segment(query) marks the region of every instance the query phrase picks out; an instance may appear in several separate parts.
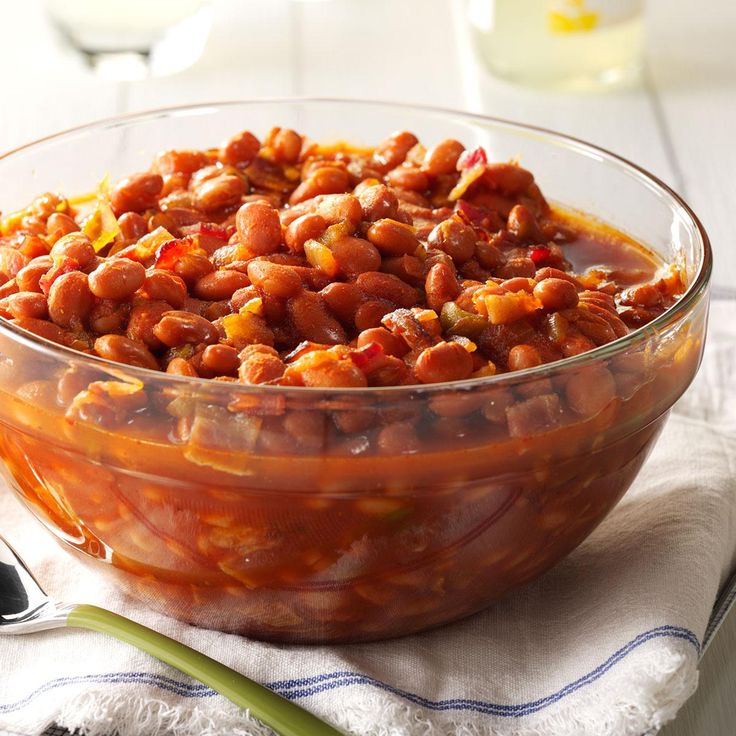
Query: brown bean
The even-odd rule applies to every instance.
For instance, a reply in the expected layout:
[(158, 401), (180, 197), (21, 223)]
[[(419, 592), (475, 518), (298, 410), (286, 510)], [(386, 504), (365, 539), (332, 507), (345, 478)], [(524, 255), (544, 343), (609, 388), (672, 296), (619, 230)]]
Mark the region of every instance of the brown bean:
[(207, 165), (210, 161), (206, 153), (201, 151), (181, 149), (179, 150), (170, 150), (161, 152), (155, 157), (153, 168), (162, 175), (181, 174), (190, 175), (195, 171)]
[(446, 263), (435, 263), (432, 267), (427, 275), (425, 282), (425, 287), (426, 301), (428, 306), (439, 313), (445, 303), (453, 300), (461, 293), (461, 288), (453, 270)]
[(13, 319), (12, 322), (17, 326), (41, 337), (59, 344), (67, 344), (67, 333), (54, 323), (44, 319), (39, 319), (27, 317)]
[(374, 245), (359, 237), (345, 236), (334, 242), (331, 248), (332, 255), (336, 262), (340, 272), (350, 279), (367, 271), (374, 271), (381, 266), (381, 255)]
[(462, 143), (453, 139), (446, 139), (435, 146), (426, 153), (423, 164), (423, 168), (432, 176), (438, 176), (453, 173), (456, 169), (457, 161), (465, 149)]
[(357, 330), (361, 331), (381, 325), (383, 317), (394, 311), (396, 305), (383, 299), (367, 299), (355, 310), (354, 323)]
[(299, 293), (302, 289), (302, 283), (297, 273), (288, 266), (266, 261), (253, 260), (248, 265), (248, 276), (253, 285), (261, 289), (265, 292), (279, 298), (289, 298)]
[(373, 223), (367, 230), (366, 237), (383, 255), (394, 256), (399, 256), (407, 254), (412, 254), (419, 248), (419, 242), (412, 227), (388, 218), (383, 218)]
[(46, 297), (40, 293), (29, 291), (24, 292), (19, 292), (6, 297), (0, 302), (0, 309), (12, 318), (21, 319), (27, 317), (38, 319), (45, 319), (48, 314), (48, 306)]
[(116, 184), (111, 193), (111, 204), (116, 216), (129, 211), (140, 212), (157, 205), (159, 196), (163, 187), (163, 178), (159, 174), (144, 172), (127, 177)]
[(75, 259), (78, 263), (80, 268), (83, 268), (95, 258), (96, 254), (92, 245), (88, 237), (80, 232), (75, 232), (64, 236), (57, 240), (50, 252), (51, 257), (67, 257)]
[(94, 297), (89, 287), (87, 275), (78, 270), (63, 274), (55, 279), (48, 293), (48, 309), (51, 320), (61, 327), (70, 327), (76, 324), (81, 324), (88, 316), (94, 304)]
[(223, 145), (219, 152), (219, 158), (221, 162), (232, 165), (249, 163), (258, 153), (260, 149), (260, 142), (250, 131), (243, 131), (228, 139)]
[(209, 321), (203, 317), (186, 311), (174, 310), (165, 313), (153, 329), (153, 333), (165, 346), (176, 347), (186, 344), (194, 344), (205, 343), (212, 344), (219, 341), (219, 333), (216, 327)]
[(209, 346), (201, 353), (201, 364), (203, 369), (212, 376), (234, 375), (237, 373), (240, 363), (237, 350), (229, 345), (219, 344), (214, 344)]
[(197, 377), (200, 375), (188, 360), (178, 357), (174, 357), (168, 364), (166, 368), (166, 373), (182, 376), (191, 377)]
[(293, 130), (282, 128), (275, 128), (270, 131), (265, 144), (270, 146), (275, 160), (280, 163), (295, 164), (299, 159), (303, 142), (302, 136)]
[(475, 230), (471, 226), (466, 225), (456, 218), (452, 217), (439, 223), (429, 234), (427, 241), (430, 246), (443, 251), (449, 255), (456, 264), (460, 264), (472, 258), (475, 252), (477, 237)]
[(229, 300), (238, 289), (248, 286), (250, 283), (249, 277), (245, 274), (236, 270), (222, 270), (222, 269), (205, 274), (195, 282), (193, 289), (194, 294), (197, 298), (208, 301), (220, 301)]
[[(260, 384), (280, 378), (284, 373), (286, 366), (275, 351), (255, 350), (247, 352), (248, 347), (239, 354), (241, 362), (238, 372), (240, 381), (249, 384)], [(248, 348), (266, 348), (264, 345), (253, 345)]]
[(372, 158), (373, 163), (381, 172), (385, 172), (396, 167), (404, 161), (410, 149), (414, 147), (418, 142), (417, 137), (412, 133), (405, 131), (397, 131), (380, 143), (374, 150)]
[(499, 162), (488, 164), (482, 178), (483, 183), (487, 186), (498, 191), (502, 194), (508, 196), (514, 196), (525, 192), (534, 181), (533, 175), (528, 171), (514, 164)]
[(156, 335), (154, 329), (158, 323), (167, 312), (171, 311), (170, 305), (161, 301), (148, 301), (136, 305), (131, 309), (126, 329), (126, 334), (129, 339), (143, 343), (153, 350), (160, 349), (163, 345)]
[(89, 275), (89, 287), (93, 294), (101, 299), (124, 300), (128, 298), (143, 285), (146, 276), (145, 269), (142, 264), (125, 258), (119, 258), (104, 261), (93, 271)]
[(340, 323), (328, 312), (325, 301), (320, 294), (312, 292), (302, 292), (288, 301), (288, 314), (299, 335), (304, 339), (323, 344), (337, 344), (346, 342), (347, 338), (344, 330)]
[(207, 256), (196, 253), (185, 253), (176, 260), (173, 267), (174, 273), (182, 279), (187, 285), (192, 286), (200, 280), (201, 278), (215, 270), (215, 266)]
[(299, 372), (303, 385), (310, 387), (325, 388), (331, 387), (358, 388), (367, 386), (367, 380), (364, 374), (349, 360), (336, 360), (305, 368)]
[(565, 396), (569, 407), (577, 414), (586, 418), (594, 416), (604, 409), (616, 396), (616, 384), (610, 371), (602, 365), (595, 365), (584, 369), (570, 377), (565, 387)]
[(539, 352), (534, 346), (526, 344), (520, 344), (511, 348), (508, 358), (508, 364), (509, 370), (514, 371), (524, 370), (538, 366), (542, 364), (542, 358)]
[(381, 428), (376, 439), (376, 445), (381, 453), (390, 455), (409, 454), (417, 453), (421, 448), (421, 443), (418, 437), (413, 423), (409, 422), (396, 422)]
[(41, 256), (35, 258), (18, 272), (15, 280), (20, 291), (28, 291), (41, 292), (40, 279), (53, 265), (53, 259), (49, 256)]
[(49, 242), (54, 243), (59, 240), (63, 236), (80, 230), (79, 226), (72, 217), (65, 213), (57, 212), (53, 212), (49, 217), (47, 221), (46, 228)]
[(313, 171), (309, 178), (299, 184), (289, 197), (289, 204), (295, 205), (320, 195), (342, 193), (347, 191), (350, 187), (349, 173), (345, 169), (332, 166), (323, 166)]
[(383, 327), (374, 327), (362, 331), (357, 338), (357, 347), (360, 348), (372, 343), (375, 343), (381, 346), (385, 354), (401, 358), (410, 350), (404, 340), (390, 332)]
[(253, 255), (265, 255), (277, 251), (282, 241), (282, 231), (278, 211), (269, 204), (262, 202), (250, 202), (240, 207), (236, 216), (236, 224), (239, 242)]
[(131, 309), (131, 304), (108, 300), (99, 300), (93, 307), (88, 318), (88, 323), (92, 333), (101, 334), (117, 333), (124, 331)]
[(418, 297), (417, 290), (391, 274), (373, 271), (360, 274), (356, 280), (356, 285), (364, 292), (378, 298), (388, 301), (401, 307), (412, 307), (417, 303)]
[(153, 269), (146, 277), (142, 288), (147, 297), (151, 300), (166, 302), (176, 309), (180, 309), (188, 295), (186, 283), (179, 276), (166, 270), (160, 269)]
[(395, 168), (387, 174), (386, 179), (391, 186), (402, 190), (407, 190), (413, 192), (426, 192), (430, 185), (430, 181), (428, 175), (423, 171), (416, 167), (402, 165)]
[(529, 208), (520, 204), (514, 206), (508, 216), (507, 229), (521, 241), (532, 243), (538, 243), (545, 240), (536, 218)]
[(143, 216), (138, 213), (132, 212), (125, 212), (118, 220), (118, 225), (123, 239), (127, 242), (135, 242), (145, 235), (148, 231), (148, 224)]
[(398, 199), (393, 191), (383, 184), (377, 184), (361, 188), (357, 187), (355, 191), (362, 209), (362, 219), (368, 222), (373, 222), (383, 219), (396, 219), (398, 212)]
[(247, 188), (245, 182), (240, 176), (232, 175), (219, 175), (204, 182), (195, 189), (195, 202), (196, 208), (208, 213), (236, 205), (240, 202), (243, 195), (247, 193)]
[(501, 265), (504, 261), (504, 257), (499, 247), (491, 243), (480, 240), (476, 242), (475, 251), (475, 257), (482, 267), (488, 269), (494, 269)]
[(557, 278), (547, 278), (538, 282), (534, 289), (533, 293), (540, 301), (545, 309), (552, 311), (558, 311), (575, 307), (577, 306), (579, 299), (577, 290), (573, 284), (569, 281)]
[(366, 296), (354, 283), (333, 282), (321, 290), (320, 293), (331, 312), (333, 312), (344, 324), (352, 324), (357, 310), (361, 303), (365, 302)]
[(467, 379), (473, 371), (473, 360), (471, 354), (456, 342), (442, 342), (423, 350), (419, 355), (414, 367), (414, 374), (421, 383), (436, 383)]
[(343, 222), (346, 223), (354, 230), (362, 218), (363, 211), (359, 199), (351, 194), (328, 194), (318, 198), (316, 202), (315, 213), (323, 218), (327, 225), (331, 225)]
[(304, 252), (304, 243), (308, 240), (319, 238), (327, 227), (327, 223), (321, 215), (317, 214), (305, 214), (292, 221), (287, 228), (285, 232), (285, 242), (288, 248), (292, 253), (301, 254)]
[(564, 280), (573, 284), (576, 288), (576, 290), (581, 291), (583, 287), (577, 279), (572, 275), (562, 270), (550, 267), (544, 267), (535, 272), (534, 279), (538, 282), (551, 278)]
[(500, 278), (505, 279), (510, 279), (515, 277), (534, 278), (536, 271), (536, 267), (531, 258), (525, 257), (514, 257), (508, 259), (501, 267), (497, 269), (495, 275)]
[(112, 361), (155, 370), (159, 368), (158, 363), (146, 346), (121, 335), (113, 334), (108, 334), (95, 339), (94, 350), (99, 356)]

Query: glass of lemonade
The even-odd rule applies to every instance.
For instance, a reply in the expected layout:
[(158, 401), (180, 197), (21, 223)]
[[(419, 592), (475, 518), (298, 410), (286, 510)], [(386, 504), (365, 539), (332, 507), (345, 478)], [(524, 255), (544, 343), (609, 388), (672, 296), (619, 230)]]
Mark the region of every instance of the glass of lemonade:
[(94, 69), (103, 76), (127, 79), (169, 74), (179, 71), (191, 65), (201, 55), (210, 27), (209, 9), (205, 0), (126, 0), (122, 2), (111, 2), (107, 0), (45, 0), (46, 9), (52, 21), (74, 48), (85, 55)]
[(644, 39), (643, 0), (468, 0), (468, 15), (478, 52), (494, 75), (512, 81), (530, 85), (575, 90), (585, 90), (633, 82), (639, 75)]

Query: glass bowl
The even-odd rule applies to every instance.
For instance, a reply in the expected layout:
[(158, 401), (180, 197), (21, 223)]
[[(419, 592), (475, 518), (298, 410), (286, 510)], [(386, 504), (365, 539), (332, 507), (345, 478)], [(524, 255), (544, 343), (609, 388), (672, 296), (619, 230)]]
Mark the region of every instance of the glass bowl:
[[(0, 157), (0, 201), (7, 210), (24, 205), (43, 190), (59, 190), (69, 195), (90, 191), (106, 172), (114, 179), (147, 167), (158, 149), (214, 145), (244, 127), (262, 136), (272, 125), (289, 126), (317, 140), (372, 145), (395, 129), (409, 129), (430, 145), (449, 136), (487, 149), (495, 161), (518, 156), (552, 200), (597, 216), (681, 267), (689, 287), (678, 303), (647, 326), (589, 353), (526, 371), (449, 384), (362, 389), (324, 389), (251, 386), (180, 377), (116, 364), (55, 345), (0, 320), (0, 452), (10, 486), (58, 539), (153, 608), (196, 625), (286, 642), (370, 641), (415, 632), (472, 614), (548, 569), (583, 541), (628, 489), (661, 430), (670, 408), (690, 383), (698, 367), (705, 335), (711, 254), (707, 236), (691, 209), (667, 186), (637, 166), (594, 146), (540, 129), (460, 112), (360, 101), (280, 100), (238, 102), (169, 109), (104, 121), (39, 141)], [(421, 437), (419, 449), (402, 441), (408, 425)], [(172, 430), (179, 422), (188, 426), (188, 442), (177, 441)]]

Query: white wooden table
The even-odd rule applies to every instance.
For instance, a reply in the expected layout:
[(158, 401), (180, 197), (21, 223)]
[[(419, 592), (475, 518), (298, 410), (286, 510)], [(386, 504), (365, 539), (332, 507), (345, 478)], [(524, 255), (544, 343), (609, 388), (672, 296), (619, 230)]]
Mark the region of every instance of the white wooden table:
[[(648, 56), (644, 81), (638, 88), (613, 93), (578, 96), (526, 90), (490, 79), (475, 63), (463, 19), (464, 0), (334, 0), (322, 3), (297, 3), (286, 0), (213, 0), (213, 29), (202, 57), (192, 68), (172, 77), (137, 82), (111, 83), (95, 78), (48, 26), (38, 0), (0, 4), (0, 151), (55, 131), (98, 118), (151, 107), (238, 98), (303, 95), (375, 98), (462, 108), (549, 127), (591, 141), (634, 160), (669, 183), (689, 201), (709, 231), (715, 252), (714, 294), (728, 294), (736, 283), (736, 233), (731, 223), (736, 213), (736, 4), (726, 0), (697, 3), (687, 0), (648, 0)], [(735, 733), (736, 710), (736, 614), (729, 617), (703, 660), (701, 687), (673, 724), (662, 732), (668, 736), (725, 736)]]

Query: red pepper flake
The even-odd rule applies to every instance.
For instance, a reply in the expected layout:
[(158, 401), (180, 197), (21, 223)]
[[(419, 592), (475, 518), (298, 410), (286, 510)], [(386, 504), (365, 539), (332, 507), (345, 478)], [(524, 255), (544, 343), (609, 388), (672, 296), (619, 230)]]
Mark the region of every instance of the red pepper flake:
[(529, 255), (530, 258), (537, 267), (547, 261), (551, 255), (551, 251), (548, 247), (544, 246), (536, 246), (531, 249)]
[(66, 273), (79, 270), (80, 268), (79, 262), (75, 259), (67, 256), (57, 261), (47, 273), (42, 275), (39, 280), (39, 285), (44, 295), (48, 296), (51, 287), (55, 280)]
[(457, 162), (457, 169), (461, 171), (472, 168), (472, 167), (480, 164), (484, 166), (489, 162), (484, 147), (478, 147), (472, 150), (467, 150), (462, 153)]
[(204, 235), (225, 241), (228, 241), (235, 230), (234, 226), (225, 227), (214, 223), (206, 222), (201, 222), (188, 226), (184, 226), (180, 228), (181, 233), (186, 236)]
[(351, 351), (349, 357), (356, 367), (365, 373), (369, 373), (383, 365), (384, 351), (381, 345), (375, 342), (371, 342), (361, 348)]
[(182, 256), (200, 250), (192, 236), (185, 236), (187, 237), (165, 241), (156, 251), (155, 268), (166, 269), (171, 270)]

